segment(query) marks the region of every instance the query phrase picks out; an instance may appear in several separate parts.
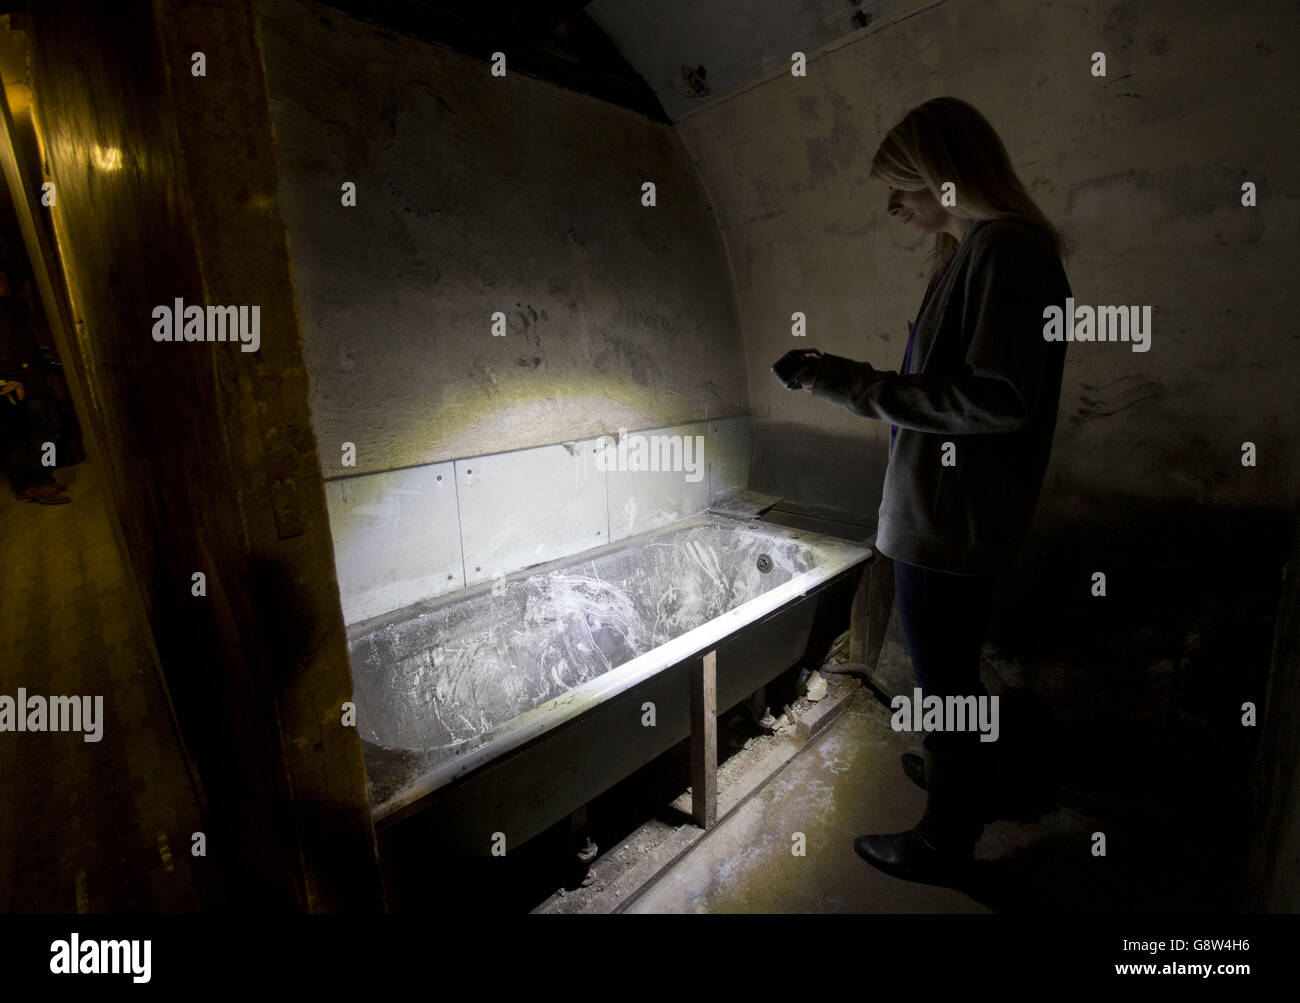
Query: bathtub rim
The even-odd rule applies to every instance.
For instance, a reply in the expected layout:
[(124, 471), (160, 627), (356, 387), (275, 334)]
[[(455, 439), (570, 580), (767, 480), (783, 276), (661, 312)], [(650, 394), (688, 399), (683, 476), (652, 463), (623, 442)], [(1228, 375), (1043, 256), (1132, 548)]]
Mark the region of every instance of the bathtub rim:
[[(763, 526), (758, 534), (805, 543), (822, 559), (815, 567), (713, 619), (558, 696), (503, 722), (420, 774), (387, 799), (370, 807), (376, 823), (404, 810), (461, 777), (509, 753), (643, 683), (652, 676), (704, 654), (746, 626), (774, 614), (875, 555), (873, 547), (790, 527), (706, 513), (642, 534), (507, 575), (506, 581), (534, 576), (647, 543), (658, 536), (702, 525)], [(349, 641), (381, 627), (434, 611), (443, 606), (488, 594), (496, 583), (484, 583), (429, 600), (359, 623), (348, 631)]]

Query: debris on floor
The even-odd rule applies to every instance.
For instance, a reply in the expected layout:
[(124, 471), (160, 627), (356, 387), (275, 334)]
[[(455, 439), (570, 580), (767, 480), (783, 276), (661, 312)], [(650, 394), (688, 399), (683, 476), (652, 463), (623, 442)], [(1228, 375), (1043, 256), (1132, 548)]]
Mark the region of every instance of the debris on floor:
[[(738, 783), (750, 783), (752, 766), (787, 744), (799, 731), (801, 722), (814, 708), (835, 707), (863, 688), (859, 680), (852, 677), (804, 670), (802, 678), (806, 694), (777, 709), (762, 707), (762, 716), (757, 719), (754, 701), (743, 702), (719, 717), (717, 787), (721, 799)], [(582, 886), (559, 888), (538, 911), (573, 912), (606, 911), (617, 903), (610, 895), (637, 866), (644, 867), (668, 843), (679, 844), (682, 829), (698, 830), (679, 813), (688, 810), (679, 805), (676, 810), (679, 814), (670, 822), (660, 818), (650, 818), (636, 831), (622, 836), (609, 853), (598, 853)], [(677, 764), (664, 763), (666, 769), (683, 773), (689, 766), (689, 750), (684, 742), (675, 752)], [(828, 665), (838, 653), (834, 649), (828, 656)]]

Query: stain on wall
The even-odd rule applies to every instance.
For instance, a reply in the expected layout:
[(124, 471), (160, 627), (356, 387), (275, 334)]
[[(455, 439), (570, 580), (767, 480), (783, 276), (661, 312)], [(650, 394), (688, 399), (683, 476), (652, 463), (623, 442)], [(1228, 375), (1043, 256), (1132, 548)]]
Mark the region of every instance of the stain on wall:
[[(392, 469), (597, 435), (748, 413), (743, 351), (722, 238), (684, 146), (672, 128), (627, 110), (516, 72), (495, 79), (486, 63), (444, 47), (380, 31), (326, 8), (290, 0), (266, 0), (258, 5), (280, 164), (279, 202), (290, 237), (310, 379), (312, 412), (326, 477)], [(657, 185), (657, 208), (641, 206), (642, 182)], [(340, 466), (343, 442), (356, 443), (356, 468)], [(356, 207), (341, 205), (343, 182), (357, 184)], [(491, 314), (506, 316), (506, 337), (492, 337)]]

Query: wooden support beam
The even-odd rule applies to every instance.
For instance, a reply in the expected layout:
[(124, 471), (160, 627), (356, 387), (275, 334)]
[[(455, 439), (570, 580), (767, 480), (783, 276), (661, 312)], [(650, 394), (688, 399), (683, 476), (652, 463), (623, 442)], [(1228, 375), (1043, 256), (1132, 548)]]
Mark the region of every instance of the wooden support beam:
[(863, 571), (851, 608), (850, 625), (849, 662), (865, 665), (869, 671), (874, 671), (880, 656), (894, 598), (893, 561), (873, 547), (874, 556)]
[[(286, 231), (273, 198), (279, 183), (256, 5), (250, 0), (215, 5), (138, 1), (107, 5), (71, 0), (43, 0), (31, 18), (27, 64), (33, 104), (29, 113), (58, 193), (48, 208), (32, 204), (44, 181), (21, 152), (3, 165), (17, 212), (23, 215), (43, 305), (72, 385), (79, 388), (78, 415), (91, 438), (107, 514), (124, 552), (127, 587), (136, 590), (179, 729), (207, 802), (203, 826), (214, 853), (195, 871), (203, 911), (285, 914), (293, 912), (379, 912), (383, 901), (361, 737), (339, 719), (353, 688), (319, 457), (308, 404), (309, 391)], [(254, 304), (267, 337), (252, 356), (227, 346), (155, 344), (144, 327), (153, 303)], [(199, 49), (221, 54), (223, 71), (193, 87), (182, 68)], [(124, 153), (109, 172), (90, 169), (89, 137)], [(191, 577), (206, 574), (206, 595), (191, 595)], [(67, 284), (68, 309), (55, 264), (56, 256)]]
[(717, 819), (717, 710), (716, 651), (710, 651), (692, 668), (690, 692), (691, 718), (692, 815), (696, 825), (704, 829), (710, 828)]

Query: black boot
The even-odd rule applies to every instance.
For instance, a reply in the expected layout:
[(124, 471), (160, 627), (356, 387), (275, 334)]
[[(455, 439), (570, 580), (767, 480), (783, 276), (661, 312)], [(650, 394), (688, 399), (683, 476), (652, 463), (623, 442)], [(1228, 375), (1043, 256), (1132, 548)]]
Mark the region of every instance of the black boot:
[[(985, 773), (980, 781), (980, 788), (984, 795), (980, 803), (982, 808), (982, 819), (987, 824), (997, 820), (1000, 806), (1005, 809), (1007, 804), (1001, 789), (994, 780), (1001, 775), (992, 772), (994, 764), (986, 763), (983, 768)], [(922, 756), (912, 753), (904, 753), (900, 757), (904, 774), (921, 790), (928, 790), (925, 761)], [(986, 758), (992, 759), (993, 753), (987, 753)]]
[(855, 851), (866, 861), (884, 872), (906, 880), (949, 886), (959, 885), (972, 865), (974, 847), (983, 829), (979, 773), (972, 759), (979, 754), (973, 750), (959, 759), (927, 752), (925, 763), (926, 777), (929, 784), (926, 812), (915, 828), (905, 833), (860, 836), (855, 841)]

